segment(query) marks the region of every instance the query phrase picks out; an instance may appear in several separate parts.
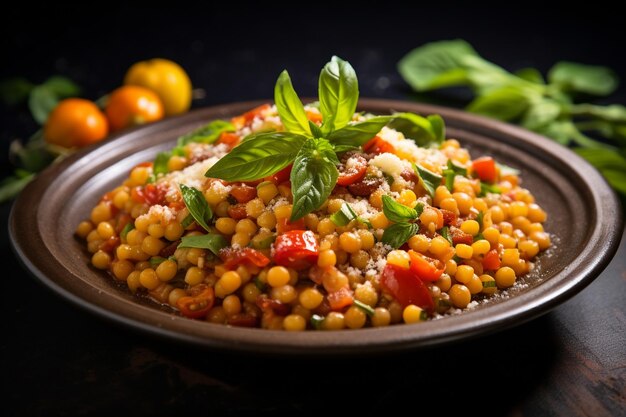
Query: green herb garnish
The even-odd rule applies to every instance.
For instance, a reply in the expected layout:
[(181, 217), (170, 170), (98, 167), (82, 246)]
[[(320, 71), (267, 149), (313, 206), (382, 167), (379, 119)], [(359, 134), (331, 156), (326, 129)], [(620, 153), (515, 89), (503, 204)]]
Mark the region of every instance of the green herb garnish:
[(403, 222), (394, 224), (385, 229), (382, 238), (382, 242), (390, 246), (395, 249), (400, 247), (419, 231), (419, 226), (414, 223), (407, 223)]
[(372, 317), (375, 313), (374, 309), (370, 306), (356, 299), (353, 300), (355, 306), (356, 306), (365, 312), (368, 316)]
[(311, 324), (314, 329), (319, 330), (321, 329), (325, 318), (322, 316), (315, 314), (313, 315), (312, 315), (310, 320)]
[(410, 208), (399, 203), (387, 195), (382, 196), (383, 208), (383, 212), (388, 219), (397, 223), (388, 227), (384, 232), (382, 238), (382, 242), (394, 248), (400, 247), (414, 235), (418, 232), (419, 228), (417, 224), (411, 222), (417, 220), (423, 211), (423, 204), (418, 203), (415, 208)]
[[(398, 69), (405, 80), (414, 90), (421, 92), (445, 87), (466, 86), (473, 90), (475, 97), (467, 106), (467, 110), (509, 122), (517, 123), (524, 127), (549, 137), (561, 144), (574, 146), (577, 152), (601, 172), (614, 189), (626, 196), (626, 106), (615, 104), (606, 106), (574, 102), (580, 96), (606, 96), (615, 91), (618, 85), (618, 76), (607, 67), (586, 65), (564, 61), (558, 62), (548, 71), (546, 80), (535, 68), (525, 68), (512, 73), (484, 59), (464, 40), (453, 40), (429, 43), (410, 52), (398, 63)], [(611, 154), (620, 159), (620, 165), (607, 167), (602, 154), (613, 160)], [(602, 138), (603, 142), (592, 139), (588, 134), (593, 134)]]
[(196, 222), (203, 227), (206, 231), (210, 231), (208, 224), (211, 220), (213, 216), (211, 209), (203, 195), (200, 191), (195, 188), (180, 184), (180, 190), (185, 204), (191, 215)]
[(453, 240), (448, 226), (444, 226), (439, 232), (439, 234), (449, 242), (451, 246), (454, 246)]
[(290, 178), (293, 196), (293, 208), (290, 220), (294, 221), (319, 208), (326, 200), (335, 186), (338, 176), (339, 153), (356, 149), (368, 142), (386, 125), (395, 119), (402, 119), (417, 132), (419, 137), (426, 137), (425, 144), (440, 141), (445, 133), (443, 122), (439, 116), (423, 117), (408, 113), (389, 116), (377, 116), (361, 122), (352, 123), (359, 95), (358, 82), (355, 71), (349, 63), (335, 56), (322, 69), (319, 79), (319, 108), (324, 122), (319, 126), (308, 121), (303, 105), (294, 89), (288, 71), (283, 71), (278, 78), (274, 91), (274, 97), (278, 112), (286, 131), (254, 134), (222, 158), (205, 173), (206, 177), (218, 178), (229, 181), (252, 181), (274, 174), (288, 165), (293, 164)]
[(149, 261), (151, 267), (154, 268), (159, 267), (157, 266), (168, 259), (162, 257), (156, 256), (154, 256), (150, 258)]
[(134, 223), (135, 222), (129, 221), (124, 227), (120, 233), (120, 235), (121, 239), (126, 240), (127, 238), (127, 234), (132, 230), (135, 228)]
[(420, 183), (429, 194), (433, 199), (434, 197), (436, 188), (441, 184), (443, 177), (427, 169), (413, 163), (414, 169), (419, 178)]
[(338, 211), (334, 213), (330, 216), (331, 221), (337, 226), (344, 226), (348, 225), (351, 221), (355, 220), (362, 223), (367, 225), (369, 229), (372, 227), (370, 221), (362, 217), (357, 215), (349, 204), (344, 203)]
[(182, 237), (181, 242), (178, 246), (178, 248), (194, 248), (207, 249), (216, 255), (219, 255), (219, 250), (229, 246), (229, 244), (223, 236), (219, 234), (215, 234), (209, 233), (209, 234), (189, 236)]

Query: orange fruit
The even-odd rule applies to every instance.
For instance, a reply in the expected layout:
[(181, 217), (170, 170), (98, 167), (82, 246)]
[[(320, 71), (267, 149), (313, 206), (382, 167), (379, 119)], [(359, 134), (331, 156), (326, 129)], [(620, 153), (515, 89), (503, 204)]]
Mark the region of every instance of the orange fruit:
[(104, 139), (108, 133), (108, 123), (106, 118), (99, 108), (91, 101), (78, 98), (68, 98), (60, 102), (49, 115), (44, 127), (44, 138), (48, 143), (68, 148), (86, 146)]
[(164, 114), (163, 105), (158, 95), (149, 89), (143, 87), (127, 85), (119, 88), (111, 93), (106, 106), (105, 111), (107, 117), (112, 131), (116, 131), (125, 128), (155, 121), (162, 119)]

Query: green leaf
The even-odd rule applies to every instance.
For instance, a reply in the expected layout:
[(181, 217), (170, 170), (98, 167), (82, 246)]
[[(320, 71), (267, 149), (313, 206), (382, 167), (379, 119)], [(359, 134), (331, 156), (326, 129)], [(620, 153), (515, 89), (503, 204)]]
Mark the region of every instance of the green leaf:
[(595, 167), (600, 170), (611, 169), (621, 170), (626, 172), (626, 159), (618, 153), (611, 150), (595, 148), (576, 148), (574, 151), (589, 162)]
[(156, 268), (159, 267), (157, 266), (168, 259), (162, 257), (156, 256), (154, 256), (149, 259), (150, 266), (153, 268)]
[(521, 125), (531, 130), (535, 130), (556, 120), (560, 116), (562, 109), (561, 105), (557, 101), (547, 98), (543, 98), (538, 100), (534, 100), (529, 103), (529, 106), (523, 116), (521, 121)]
[(418, 232), (419, 226), (414, 223), (409, 223), (403, 222), (401, 223), (396, 223), (388, 227), (384, 232), (382, 238), (382, 242), (390, 246), (395, 249), (399, 248)]
[(500, 175), (504, 176), (505, 175), (520, 175), (521, 171), (520, 170), (501, 163), (496, 163), (500, 170)]
[(259, 241), (253, 239), (250, 244), (254, 249), (269, 249), (276, 239), (276, 235), (272, 235)]
[(432, 129), (435, 135), (435, 141), (438, 143), (442, 143), (445, 139), (445, 124), (443, 119), (440, 115), (435, 114), (427, 116), (428, 121), (431, 123)]
[(288, 72), (285, 70), (280, 74), (275, 86), (274, 97), (280, 118), (286, 130), (293, 133), (306, 136), (311, 136), (311, 132), (306, 114), (302, 103), (294, 89)]
[(475, 50), (465, 41), (458, 39), (457, 40), (433, 42), (415, 49), (410, 52), (399, 61), (398, 70), (407, 83), (416, 91), (425, 91), (445, 87), (468, 85), (467, 71), (463, 62), (464, 58), (468, 56), (478, 56)]
[(51, 90), (41, 84), (40, 86), (34, 87), (30, 94), (28, 104), (32, 115), (36, 122), (41, 125), (45, 124), (46, 121), (50, 112), (55, 108), (59, 101), (58, 97)]
[(603, 106), (588, 104), (579, 104), (571, 107), (571, 113), (576, 116), (594, 117), (595, 118), (611, 122), (626, 123), (626, 107), (618, 104)]
[(170, 152), (160, 152), (155, 159), (153, 166), (153, 174), (156, 178), (160, 174), (164, 174), (168, 173), (168, 163), (171, 155)]
[(233, 132), (237, 129), (230, 122), (222, 120), (215, 120), (193, 131), (178, 138), (177, 147), (182, 147), (189, 143), (203, 143), (210, 144), (215, 142), (223, 132)]
[(476, 217), (476, 221), (479, 225), (479, 230), (482, 230), (483, 228), (484, 211), (479, 211), (477, 216)]
[(328, 135), (328, 139), (334, 147), (341, 146), (357, 147), (363, 145), (373, 138), (386, 125), (395, 118), (392, 116), (376, 116), (365, 121), (352, 124), (350, 124), (338, 130), (333, 131)]
[(64, 98), (78, 96), (81, 92), (80, 87), (70, 79), (66, 77), (55, 75), (47, 79), (41, 86), (46, 88), (49, 90), (59, 98)]
[(207, 249), (216, 255), (219, 255), (219, 251), (229, 245), (225, 238), (219, 234), (209, 234), (202, 235), (186, 236), (182, 237), (181, 242), (178, 246), (178, 248), (194, 248)]
[(128, 232), (129, 232), (135, 228), (134, 224), (135, 223), (131, 221), (126, 224), (120, 233), (120, 237), (124, 240), (126, 240)]
[(212, 178), (218, 178), (228, 181), (252, 181), (275, 173), (293, 162), (300, 149), (307, 139), (306, 137), (289, 132), (272, 132), (260, 134), (253, 138), (242, 143), (234, 148), (207, 171), (205, 175)]
[(626, 195), (626, 172), (623, 170), (605, 169), (601, 171), (604, 176), (611, 186), (617, 191), (625, 195)]
[(452, 237), (448, 226), (444, 226), (439, 232), (439, 234), (449, 242), (451, 246), (454, 246)]
[(496, 282), (495, 280), (493, 281), (483, 281), (482, 284), (483, 288), (495, 288), (496, 286)]
[(523, 90), (517, 87), (509, 85), (494, 89), (483, 95), (478, 96), (467, 106), (467, 110), (490, 117), (506, 121), (511, 121), (521, 116), (524, 111), (529, 107), (529, 98), (527, 93)]
[(313, 314), (310, 319), (311, 325), (314, 329), (319, 330), (322, 328), (323, 323), (325, 319), (324, 316), (322, 316), (317, 314)]
[(182, 227), (185, 229), (191, 225), (194, 221), (194, 219), (192, 215), (190, 214), (186, 216), (181, 223)]
[(615, 73), (610, 69), (606, 67), (586, 65), (572, 62), (562, 61), (555, 64), (548, 73), (548, 80), (552, 83), (557, 85), (564, 90), (602, 96), (610, 94), (617, 88), (619, 81)]
[(293, 202), (291, 221), (297, 220), (320, 207), (327, 199), (337, 182), (338, 174), (336, 166), (339, 162), (332, 146), (326, 139), (308, 139), (302, 146), (295, 159), (290, 178), (292, 186)]
[(310, 130), (314, 138), (320, 138), (324, 136), (323, 133), (318, 125), (310, 121), (308, 122), (309, 124)]
[(366, 314), (371, 317), (375, 314), (375, 310), (369, 305), (364, 303), (358, 299), (354, 299), (353, 301), (354, 305), (361, 309)]
[(26, 101), (30, 93), (34, 87), (34, 85), (26, 79), (22, 77), (17, 77), (15, 78), (11, 78), (0, 81), (0, 98), (7, 106), (14, 106), (22, 103)]
[(336, 56), (333, 56), (330, 62), (325, 65), (320, 74), (318, 88), (320, 108), (323, 118), (322, 130), (326, 135), (347, 125), (352, 119), (355, 112), (359, 96), (358, 81), (356, 74), (352, 66), (347, 62)]
[(395, 113), (393, 119), (388, 125), (388, 127), (403, 133), (405, 137), (411, 139), (419, 146), (427, 146), (433, 143), (440, 143), (445, 133), (445, 129), (442, 118), (432, 117), (431, 119), (412, 113), (407, 112), (403, 113)]
[(514, 74), (519, 77), (525, 80), (538, 84), (545, 84), (545, 81), (540, 71), (535, 68), (529, 67), (527, 68), (523, 68), (515, 72)]
[(30, 182), (35, 178), (35, 173), (29, 174), (20, 178), (14, 176), (5, 178), (0, 184), (0, 203), (7, 201), (13, 198)]
[(441, 184), (443, 177), (427, 169), (413, 163), (414, 170), (419, 177), (420, 184), (427, 190), (430, 196), (434, 198), (436, 188)]
[(406, 222), (411, 220), (415, 220), (419, 215), (415, 209), (405, 206), (399, 203), (392, 198), (386, 195), (382, 196), (383, 207), (383, 211), (386, 217), (390, 220), (397, 223), (402, 222)]
[(186, 206), (196, 222), (209, 232), (208, 222), (213, 218), (213, 214), (209, 205), (201, 192), (195, 188), (186, 186), (185, 184), (180, 184), (180, 188), (183, 199)]

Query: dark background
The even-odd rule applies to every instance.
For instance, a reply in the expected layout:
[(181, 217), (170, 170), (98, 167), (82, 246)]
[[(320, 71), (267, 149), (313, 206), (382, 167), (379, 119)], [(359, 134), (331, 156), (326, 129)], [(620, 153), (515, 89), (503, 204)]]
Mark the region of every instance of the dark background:
[[(333, 399), (355, 416), (364, 411), (389, 414), (394, 407), (405, 406), (415, 416), (429, 408), (439, 413), (476, 411), (496, 415), (624, 415), (626, 370), (625, 260), (619, 255), (604, 273), (582, 293), (540, 319), (497, 334), (444, 347), (371, 358), (349, 357), (329, 359), (245, 356), (201, 350), (144, 336), (97, 319), (49, 293), (26, 274), (10, 251), (6, 229), (10, 204), (0, 206), (2, 222), (3, 278), (1, 362), (3, 407), (9, 415), (170, 415), (194, 409), (211, 415), (336, 413)], [(395, 64), (406, 52), (428, 41), (465, 38), (485, 57), (510, 70), (533, 66), (544, 72), (558, 59), (610, 66), (626, 81), (626, 31), (622, 15), (603, 3), (593, 2), (579, 8), (569, 5), (555, 11), (546, 11), (547, 4), (519, 3), (495, 6), (455, 5), (439, 2), (407, 8), (388, 2), (362, 2), (348, 8), (318, 4), (273, 9), (236, 3), (219, 10), (173, 4), (166, 8), (118, 6), (107, 2), (80, 6), (51, 5), (3, 11), (0, 27), (0, 77), (23, 76), (38, 84), (54, 73), (66, 75), (83, 87), (85, 97), (95, 99), (120, 85), (125, 71), (136, 61), (157, 57), (173, 59), (187, 70), (195, 87), (206, 90), (206, 98), (193, 102), (195, 107), (259, 98), (271, 98), (276, 77), (286, 67), (300, 96), (316, 96), (317, 77), (322, 66), (334, 53), (351, 62), (359, 76), (361, 96), (427, 100), (462, 107), (468, 92), (458, 91), (426, 97), (414, 95), (396, 72)], [(6, 153), (11, 139), (28, 136), (37, 128), (25, 107), (14, 109), (0, 108), (1, 176), (11, 172)], [(625, 85), (604, 102), (626, 103)]]

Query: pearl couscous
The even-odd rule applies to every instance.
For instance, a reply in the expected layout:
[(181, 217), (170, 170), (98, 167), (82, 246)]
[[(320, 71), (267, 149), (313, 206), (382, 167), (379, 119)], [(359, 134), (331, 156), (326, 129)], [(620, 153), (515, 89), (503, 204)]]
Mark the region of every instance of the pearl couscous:
[[(277, 105), (265, 104), (229, 121), (216, 121), (180, 139), (174, 151), (160, 154), (155, 161), (135, 166), (122, 184), (104, 195), (91, 212), (90, 218), (77, 225), (76, 234), (84, 240), (94, 268), (110, 272), (111, 277), (137, 296), (147, 297), (186, 317), (220, 324), (290, 331), (352, 329), (421, 322), (453, 310), (467, 308), (473, 301), (488, 298), (510, 287), (531, 270), (537, 255), (550, 246), (550, 236), (542, 228), (547, 216), (528, 190), (521, 187), (518, 173), (486, 156), (474, 159), (454, 138), (424, 145), (387, 123), (359, 146), (335, 150), (337, 158), (329, 157), (337, 170), (326, 198), (302, 211), (302, 204), (316, 189), (303, 193), (293, 188), (300, 168), (298, 159), (255, 180), (231, 181), (204, 175), (219, 171), (219, 161), (259, 137), (288, 131), (278, 98)], [(314, 142), (324, 126), (323, 102), (302, 107)], [(347, 127), (377, 119), (373, 115), (354, 113)], [(316, 179), (305, 179), (303, 188)]]

